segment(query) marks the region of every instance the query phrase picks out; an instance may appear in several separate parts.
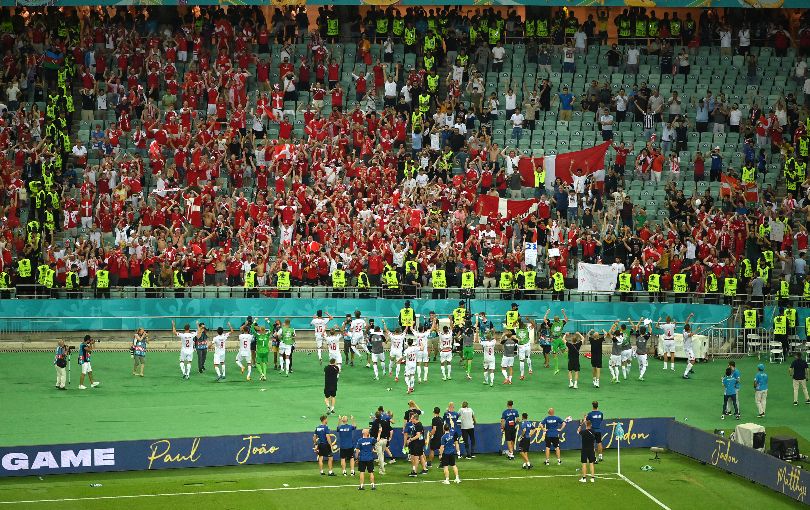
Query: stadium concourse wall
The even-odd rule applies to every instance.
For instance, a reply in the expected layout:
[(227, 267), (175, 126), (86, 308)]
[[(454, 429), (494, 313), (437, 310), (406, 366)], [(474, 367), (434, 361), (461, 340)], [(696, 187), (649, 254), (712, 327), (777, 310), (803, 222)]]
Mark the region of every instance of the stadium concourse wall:
[[(203, 321), (210, 327), (225, 326), (229, 320), (235, 328), (247, 317), (279, 319), (291, 318), (292, 327), (311, 330), (310, 319), (317, 309), (339, 318), (358, 310), (366, 318), (388, 318), (391, 327), (404, 303), (403, 299), (340, 299), (334, 298), (314, 299), (286, 298), (160, 299), (134, 298), (130, 299), (98, 299), (82, 300), (60, 299), (22, 300), (0, 300), (0, 331), (17, 332), (128, 331), (141, 327), (150, 330), (171, 330), (171, 319), (177, 319), (179, 328), (186, 322)], [(616, 319), (647, 317), (655, 319), (669, 315), (678, 320), (684, 320), (689, 313), (695, 313), (694, 323), (715, 324), (727, 318), (731, 312), (731, 307), (723, 305), (700, 305), (669, 303), (518, 301), (521, 315), (541, 318), (550, 309), (550, 316), (559, 315), (564, 307), (569, 318), (578, 322), (579, 329), (606, 328)], [(411, 302), (416, 314), (425, 315), (432, 311), (445, 318), (459, 305), (459, 300), (412, 299)], [(485, 312), (497, 322), (510, 309), (511, 301), (497, 300), (470, 300), (470, 308), (474, 313)]]
[[(271, 434), (249, 434), (232, 436), (172, 438), (111, 442), (4, 447), (0, 448), (0, 477), (123, 471), (143, 471), (182, 468), (248, 465), (314, 461), (313, 434), (308, 432)], [(606, 449), (664, 447), (678, 453), (768, 487), (806, 504), (807, 488), (810, 484), (810, 474), (798, 467), (728, 439), (680, 423), (671, 418), (610, 419), (603, 423), (603, 444)], [(499, 424), (477, 424), (476, 429), (476, 453), (496, 453), (504, 450), (504, 438)], [(560, 437), (560, 447), (564, 450), (575, 450), (581, 447), (580, 437), (576, 432), (580, 421), (574, 420), (567, 424)], [(539, 452), (544, 449), (544, 434), (535, 427), (530, 438), (530, 450)], [(401, 429), (395, 429), (390, 449), (399, 458), (403, 449), (403, 437)], [(337, 454), (339, 450), (335, 434), (329, 436), (333, 454)], [(357, 429), (354, 440), (361, 435)], [(621, 424), (621, 435), (617, 434)]]

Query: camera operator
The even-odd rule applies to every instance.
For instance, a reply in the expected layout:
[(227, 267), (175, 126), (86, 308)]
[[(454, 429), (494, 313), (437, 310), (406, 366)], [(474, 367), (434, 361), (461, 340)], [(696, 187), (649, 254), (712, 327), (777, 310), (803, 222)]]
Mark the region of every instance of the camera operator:
[(66, 379), (67, 357), (69, 353), (69, 347), (65, 346), (64, 340), (59, 339), (55, 352), (54, 364), (56, 371), (56, 383), (55, 388), (59, 390), (66, 390)]
[(81, 367), (80, 383), (79, 388), (81, 390), (88, 389), (84, 385), (85, 376), (88, 377), (92, 387), (96, 387), (101, 383), (98, 381), (94, 381), (92, 373), (91, 358), (94, 348), (95, 342), (90, 335), (85, 335), (83, 342), (79, 348), (79, 354), (78, 363)]
[(145, 360), (149, 336), (148, 332), (142, 328), (138, 328), (133, 339), (132, 352), (132, 356), (134, 363), (132, 375), (138, 375), (144, 378)]

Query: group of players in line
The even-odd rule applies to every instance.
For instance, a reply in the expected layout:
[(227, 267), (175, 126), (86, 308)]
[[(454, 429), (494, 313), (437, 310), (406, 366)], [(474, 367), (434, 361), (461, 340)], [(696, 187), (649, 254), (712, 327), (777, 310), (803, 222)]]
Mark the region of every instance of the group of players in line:
[[(613, 384), (627, 379), (634, 357), (638, 362), (639, 380), (643, 381), (648, 365), (648, 354), (655, 329), (660, 330), (663, 342), (664, 369), (675, 370), (675, 332), (678, 324), (669, 317), (663, 322), (641, 317), (635, 322), (629, 317), (625, 324), (616, 319), (609, 331), (563, 332), (569, 320), (564, 309), (552, 318), (548, 309), (540, 322), (520, 315), (516, 302), (506, 314), (502, 332), (497, 334), (494, 322), (483, 312), (472, 314), (460, 305), (450, 316), (450, 325), (440, 325), (440, 318), (433, 311), (420, 323), (407, 300), (393, 332), (383, 318), (381, 325), (363, 317), (360, 311), (348, 315), (340, 326), (330, 324), (335, 318), (319, 309), (311, 321), (315, 334), (316, 353), (320, 362), (334, 360), (340, 370), (344, 357), (352, 367), (356, 359), (366, 358), (366, 367), (372, 368), (374, 381), (386, 375), (399, 382), (401, 368), (408, 393), (413, 393), (416, 383), (428, 382), (430, 360), (439, 360), (442, 380), (451, 380), (455, 354), (460, 354), (459, 362), (468, 380), (472, 380), (472, 365), (476, 347), (483, 351), (483, 384), (493, 386), (495, 378), (496, 346), (501, 345), (501, 371), (504, 385), (512, 384), (515, 361), (517, 356), (521, 381), (533, 373), (532, 356), (533, 339), (540, 346), (546, 368), (554, 364), (555, 374), (560, 371), (559, 357), (566, 355), (570, 388), (577, 389), (580, 369), (580, 352), (585, 341), (589, 341), (593, 387), (600, 387), (604, 343), (610, 342), (609, 368)], [(274, 368), (289, 377), (297, 333), (288, 320), (271, 322), (266, 318), (263, 325), (249, 317), (239, 328), (236, 364), (249, 381), (255, 366), (262, 380), (266, 380), (270, 351), (274, 353)], [(205, 329), (205, 324), (198, 324), (196, 333), (187, 326), (179, 333), (172, 322), (173, 331), (181, 340), (180, 365), (182, 377), (188, 380), (195, 346)], [(214, 366), (218, 382), (225, 379), (226, 342), (235, 331), (229, 322), (229, 332), (219, 327), (208, 347), (214, 349)], [(683, 346), (688, 361), (682, 378), (688, 379), (695, 361), (693, 339), (700, 331), (693, 329), (690, 322), (694, 314), (690, 314), (683, 324)]]

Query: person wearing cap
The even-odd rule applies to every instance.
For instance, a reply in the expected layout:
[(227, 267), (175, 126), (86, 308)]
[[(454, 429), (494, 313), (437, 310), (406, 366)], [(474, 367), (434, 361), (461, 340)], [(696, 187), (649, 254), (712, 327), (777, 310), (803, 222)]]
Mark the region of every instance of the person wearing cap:
[(757, 372), (754, 378), (755, 400), (758, 412), (757, 418), (765, 418), (768, 387), (768, 376), (765, 370), (765, 365), (760, 363), (757, 367)]
[(95, 342), (90, 335), (85, 335), (83, 342), (79, 347), (79, 357), (78, 362), (81, 367), (81, 371), (79, 389), (83, 390), (88, 388), (84, 385), (85, 375), (89, 379), (91, 389), (96, 387), (101, 383), (98, 381), (94, 381), (91, 363), (91, 357)]

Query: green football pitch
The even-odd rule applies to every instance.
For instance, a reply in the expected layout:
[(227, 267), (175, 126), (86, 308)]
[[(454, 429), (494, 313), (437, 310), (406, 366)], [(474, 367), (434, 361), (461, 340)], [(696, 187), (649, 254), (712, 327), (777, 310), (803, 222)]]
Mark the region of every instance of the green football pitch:
[[(78, 371), (74, 358), (70, 391), (56, 391), (50, 353), (2, 353), (2, 412), (0, 416), (0, 446), (259, 433), (312, 431), (323, 411), (322, 370), (314, 354), (296, 353), (293, 374), (288, 378), (270, 370), (268, 382), (246, 381), (228, 353), (227, 381), (216, 384), (210, 357), (206, 374), (192, 373), (190, 380), (181, 380), (177, 353), (149, 352), (145, 378), (132, 376), (129, 353), (97, 351), (92, 362), (100, 387), (78, 391)], [(638, 381), (637, 366), (621, 384), (610, 384), (608, 371), (603, 369), (601, 389), (592, 388), (589, 362), (584, 360), (580, 389), (568, 389), (567, 372), (543, 368), (541, 358), (535, 357), (533, 375), (503, 386), (498, 372), (494, 388), (482, 385), (480, 353), (474, 362), (471, 382), (455, 364), (452, 381), (442, 381), (438, 363), (431, 363), (429, 382), (418, 384), (414, 395), (406, 395), (404, 384), (384, 376), (376, 382), (364, 364), (344, 368), (339, 384), (337, 413), (356, 416), (359, 425), (381, 404), (401, 418), (410, 397), (424, 410), (468, 400), (480, 423), (497, 423), (507, 400), (514, 399), (516, 408), (539, 420), (552, 405), (559, 415), (578, 417), (587, 412), (595, 398), (608, 418), (670, 416), (702, 429), (731, 428), (739, 422), (719, 419), (723, 391), (719, 380), (727, 363), (722, 360), (697, 365), (690, 380), (682, 380), (683, 362), (673, 371), (663, 371), (661, 362), (652, 359), (644, 381)], [(518, 502), (538, 495), (565, 507), (613, 508), (630, 505), (636, 508), (665, 508), (690, 508), (715, 503), (738, 509), (750, 503), (776, 508), (795, 506), (788, 498), (672, 453), (664, 456), (661, 463), (650, 463), (647, 450), (625, 450), (621, 469), (630, 481), (619, 477), (613, 450), (597, 468), (606, 477), (582, 488), (577, 481), (578, 453), (564, 453), (564, 466), (544, 467), (535, 453), (535, 470), (522, 472), (520, 464), (489, 454), (461, 463), (463, 484), (445, 488), (437, 471), (417, 480), (408, 479), (406, 466), (394, 465), (383, 478), (376, 494), (361, 494), (395, 508), (420, 502), (440, 504), (445, 497), (470, 508), (490, 508), (498, 504), (491, 494)], [(194, 506), (233, 508), (340, 505), (363, 501), (353, 488), (356, 480), (321, 478), (311, 463), (230, 468), (202, 468), (140, 473), (67, 475), (0, 480), (0, 504), (18, 503), (24, 508), (182, 508)], [(794, 407), (786, 364), (765, 364), (771, 377), (767, 418), (756, 420), (752, 384), (757, 359), (747, 358), (737, 362), (742, 374), (741, 407), (744, 421), (760, 421), (772, 436), (777, 433), (810, 437), (810, 405)], [(639, 471), (643, 464), (654, 464), (654, 472)], [(808, 444), (800, 437), (802, 452)]]

